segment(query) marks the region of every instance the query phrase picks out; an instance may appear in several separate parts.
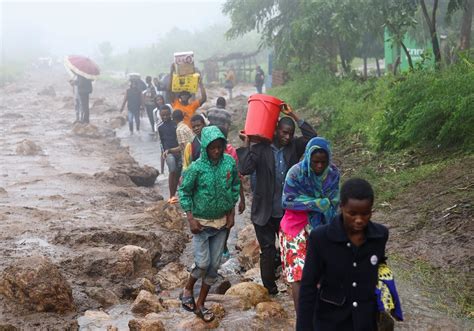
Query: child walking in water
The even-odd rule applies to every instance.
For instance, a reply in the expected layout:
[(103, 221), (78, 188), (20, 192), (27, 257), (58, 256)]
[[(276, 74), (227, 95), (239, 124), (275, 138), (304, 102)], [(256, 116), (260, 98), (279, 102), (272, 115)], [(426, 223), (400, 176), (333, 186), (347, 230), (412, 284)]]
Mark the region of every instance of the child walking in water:
[[(217, 280), (217, 273), (224, 247), (227, 230), (234, 226), (235, 206), (239, 197), (240, 181), (238, 175), (235, 160), (224, 152), (226, 145), (226, 139), (220, 130), (215, 126), (211, 126), (201, 129), (201, 157), (191, 164), (183, 176), (183, 181), (178, 190), (179, 199), (182, 207), (186, 213), (190, 228), (193, 235), (194, 267), (180, 297), (184, 309), (193, 312), (207, 323), (214, 319), (214, 313), (204, 306), (210, 288)], [(196, 302), (194, 298), (194, 285), (198, 279), (202, 279), (201, 291)]]

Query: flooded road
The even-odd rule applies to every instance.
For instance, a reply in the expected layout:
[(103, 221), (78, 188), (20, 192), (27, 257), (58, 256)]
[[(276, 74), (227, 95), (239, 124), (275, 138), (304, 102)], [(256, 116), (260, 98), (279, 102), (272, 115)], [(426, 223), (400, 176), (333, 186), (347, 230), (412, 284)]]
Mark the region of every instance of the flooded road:
[[(145, 278), (151, 281), (157, 295), (166, 309), (157, 314), (166, 329), (187, 329), (195, 320), (194, 314), (182, 310), (177, 299), (182, 285), (166, 287), (157, 275), (167, 266), (176, 263), (179, 273), (184, 274), (192, 262), (189, 230), (180, 210), (168, 211), (174, 220), (170, 220), (164, 210), (162, 199), (168, 199), (167, 169), (157, 177), (153, 187), (136, 186), (127, 175), (132, 171), (143, 170), (145, 165), (160, 169), (160, 151), (158, 141), (151, 135), (148, 121), (144, 116), (141, 120), (142, 133), (130, 136), (127, 127), (114, 124), (120, 116), (118, 110), (125, 87), (99, 81), (95, 84), (91, 102), (91, 127), (73, 126), (74, 112), (66, 75), (59, 70), (48, 75), (32, 71), (27, 80), (8, 86), (1, 91), (0, 116), (0, 250), (2, 254), (0, 273), (26, 256), (41, 255), (47, 257), (57, 266), (71, 286), (76, 310), (62, 315), (50, 312), (34, 313), (0, 295), (0, 327), (9, 325), (18, 329), (28, 330), (35, 329), (106, 330), (110, 327), (128, 331), (128, 322), (141, 316), (132, 313), (133, 296), (129, 294), (142, 288)], [(292, 301), (287, 291), (270, 299), (282, 306), (287, 316), (275, 318), (258, 318), (255, 306), (245, 310), (239, 301), (220, 294), (210, 294), (208, 305), (221, 305), (226, 310), (217, 327), (226, 330), (293, 330), (295, 321)], [(434, 309), (426, 295), (411, 284), (401, 282), (399, 286), (407, 320), (396, 325), (397, 330), (472, 330), (472, 323), (448, 317)], [(219, 282), (228, 281), (231, 286), (249, 278), (238, 258), (241, 253), (235, 249), (239, 234), (248, 231), (250, 202), (247, 196), (247, 210), (237, 218), (229, 240), (231, 258), (222, 264)], [(121, 257), (119, 251), (127, 246), (142, 247), (149, 253), (150, 266), (138, 270), (138, 276), (122, 275), (118, 267)], [(246, 105), (246, 96), (236, 98), (228, 104), (237, 120), (242, 119)], [(38, 92), (50, 84), (55, 88), (56, 96), (38, 96)], [(210, 89), (208, 107), (224, 89)], [(234, 95), (253, 93), (253, 87), (246, 86), (234, 91)], [(254, 270), (254, 282), (259, 282), (258, 270)], [(150, 209), (157, 207), (157, 216)], [(164, 274), (171, 279), (174, 273)]]

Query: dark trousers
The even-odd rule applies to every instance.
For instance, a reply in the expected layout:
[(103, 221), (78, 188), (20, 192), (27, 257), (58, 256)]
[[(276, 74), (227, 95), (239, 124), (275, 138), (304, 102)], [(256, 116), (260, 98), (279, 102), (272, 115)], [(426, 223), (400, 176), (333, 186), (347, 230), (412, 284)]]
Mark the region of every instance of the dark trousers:
[(275, 241), (278, 236), (281, 218), (275, 218), (271, 217), (265, 226), (254, 224), (257, 239), (259, 243), (261, 252), (260, 257), (260, 268), (263, 285), (267, 288), (270, 294), (274, 294), (278, 291), (276, 283), (276, 270), (281, 263), (277, 258), (277, 251), (275, 245)]
[(155, 132), (154, 122), (153, 111), (153, 110), (157, 107), (153, 105), (145, 105), (146, 110), (149, 120), (151, 127), (153, 132)]
[(262, 94), (263, 86), (263, 84), (259, 84), (257, 83), (256, 85), (257, 93)]
[(89, 94), (85, 93), (87, 94), (79, 94), (81, 107), (82, 113), (82, 117), (81, 121), (84, 123), (89, 123)]

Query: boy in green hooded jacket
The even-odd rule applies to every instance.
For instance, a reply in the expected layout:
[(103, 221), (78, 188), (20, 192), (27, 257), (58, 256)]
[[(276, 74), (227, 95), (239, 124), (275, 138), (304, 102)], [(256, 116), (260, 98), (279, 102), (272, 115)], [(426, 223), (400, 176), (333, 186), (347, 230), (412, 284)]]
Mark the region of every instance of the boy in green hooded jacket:
[[(181, 205), (186, 213), (190, 228), (193, 235), (194, 260), (195, 264), (181, 296), (182, 306), (186, 310), (194, 312), (206, 322), (211, 322), (214, 318), (213, 312), (204, 307), (204, 303), (210, 288), (217, 281), (217, 272), (224, 248), (227, 230), (233, 227), (235, 212), (234, 208), (239, 199), (240, 181), (237, 171), (235, 160), (224, 152), (227, 142), (221, 131), (215, 126), (210, 126), (202, 129), (201, 136), (201, 157), (190, 165), (183, 177), (183, 181), (179, 188), (178, 193)], [(193, 293), (194, 285), (199, 278), (203, 279), (198, 301), (194, 301)]]

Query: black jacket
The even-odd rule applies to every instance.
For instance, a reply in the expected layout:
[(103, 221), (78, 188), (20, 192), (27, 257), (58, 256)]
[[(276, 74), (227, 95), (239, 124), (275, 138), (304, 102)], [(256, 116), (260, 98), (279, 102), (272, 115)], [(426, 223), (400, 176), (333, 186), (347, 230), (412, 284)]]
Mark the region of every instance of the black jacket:
[(81, 94), (88, 94), (92, 93), (92, 81), (82, 76), (78, 75), (77, 78), (77, 85), (78, 93)]
[[(262, 226), (266, 224), (270, 218), (272, 213), (272, 206), (275, 176), (275, 164), (273, 152), (270, 144), (262, 142), (254, 145), (248, 148), (241, 148), (237, 151), (239, 160), (239, 170), (242, 175), (249, 175), (256, 171), (256, 182), (251, 211), (251, 219), (253, 223)], [(299, 161), (305, 150), (306, 145), (309, 140), (317, 135), (315, 129), (304, 120), (300, 127), (303, 136), (294, 138), (284, 149), (284, 157), (287, 164), (287, 171)]]
[[(327, 225), (321, 226), (311, 232), (308, 242), (307, 252), (301, 285), (299, 303), (299, 310), (297, 314), (297, 330), (327, 330), (342, 331), (346, 330), (363, 331), (376, 330), (376, 318), (377, 310), (375, 290), (378, 278), (378, 265), (385, 260), (385, 246), (388, 239), (388, 229), (380, 224), (369, 222), (366, 231), (366, 242), (359, 247), (355, 247), (349, 240), (343, 227), (342, 215), (339, 215), (334, 221)], [(319, 282), (320, 288), (316, 288)]]

